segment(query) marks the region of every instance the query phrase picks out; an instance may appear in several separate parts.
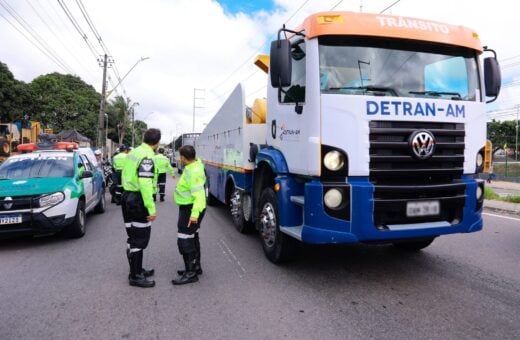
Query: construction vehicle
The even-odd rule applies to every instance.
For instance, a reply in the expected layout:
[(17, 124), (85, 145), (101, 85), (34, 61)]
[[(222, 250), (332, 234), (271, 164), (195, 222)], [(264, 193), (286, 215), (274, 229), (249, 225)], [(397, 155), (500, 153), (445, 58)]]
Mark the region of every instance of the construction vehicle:
[(0, 123), (0, 162), (12, 155), (18, 153), (17, 146), (20, 144), (37, 142), (41, 131), (41, 123), (34, 121), (26, 121), (18, 120), (11, 123)]
[(501, 75), (495, 52), (482, 46), (477, 33), (471, 29), (426, 20), (387, 15), (344, 12), (329, 12), (310, 15), (297, 29), (279, 29), (277, 41), (272, 41), (270, 55), (258, 58), (255, 64), (268, 73), (267, 98), (256, 101), (252, 108), (246, 108), (243, 86), (239, 84), (206, 127), (196, 143), (197, 154), (206, 164), (209, 204), (219, 200), (229, 206), (233, 221), (240, 232), (254, 225), (260, 234), (265, 255), (274, 263), (293, 257), (298, 241), (317, 244), (360, 243), (388, 243), (407, 250), (420, 250), (430, 245), (436, 237), (447, 234), (477, 232), (483, 228), (481, 215), (484, 197), (484, 181), (477, 177), (484, 169), (486, 137), (486, 103), (495, 100), (500, 92)]

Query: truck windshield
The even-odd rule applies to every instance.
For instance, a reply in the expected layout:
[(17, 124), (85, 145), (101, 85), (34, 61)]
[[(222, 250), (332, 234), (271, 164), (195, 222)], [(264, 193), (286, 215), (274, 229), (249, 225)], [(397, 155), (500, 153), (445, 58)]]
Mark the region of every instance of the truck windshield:
[(74, 175), (73, 160), (72, 155), (63, 154), (65, 155), (34, 155), (34, 157), (11, 157), (4, 161), (0, 166), (0, 180), (15, 179), (41, 178), (64, 177), (71, 177)]
[(477, 68), (476, 52), (470, 49), (446, 45), (391, 39), (369, 38), (353, 38), (337, 36), (325, 36), (319, 38), (320, 78), (321, 92), (337, 94), (412, 97), (473, 101), (480, 100), (480, 89)]

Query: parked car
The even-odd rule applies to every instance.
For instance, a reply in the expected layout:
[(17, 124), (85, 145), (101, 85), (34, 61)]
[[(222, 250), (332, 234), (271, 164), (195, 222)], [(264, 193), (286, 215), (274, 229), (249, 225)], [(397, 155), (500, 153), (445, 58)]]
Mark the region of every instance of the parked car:
[(88, 155), (91, 149), (78, 149), (77, 143), (60, 142), (51, 144), (39, 145), (32, 143), (19, 145), (17, 149), (23, 153), (7, 158), (0, 166), (0, 236), (23, 234), (37, 235), (54, 233), (64, 230), (69, 237), (81, 237), (85, 234), (86, 220), (87, 214), (92, 211), (103, 213), (106, 205), (105, 196), (105, 189), (102, 170), (91, 161), (93, 155)]

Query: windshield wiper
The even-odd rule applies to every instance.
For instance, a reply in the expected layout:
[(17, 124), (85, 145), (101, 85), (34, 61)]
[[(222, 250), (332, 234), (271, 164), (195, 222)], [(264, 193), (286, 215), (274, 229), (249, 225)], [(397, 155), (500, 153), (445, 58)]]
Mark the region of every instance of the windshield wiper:
[(329, 88), (329, 90), (362, 90), (366, 92), (388, 92), (395, 96), (397, 95), (396, 91), (393, 88), (384, 86), (373, 85), (370, 85), (366, 86), (355, 86), (337, 87)]
[(456, 92), (435, 91), (409, 91), (409, 95), (410, 94), (427, 95), (439, 97), (444, 95), (447, 96), (452, 96), (451, 100), (462, 100), (462, 97), (460, 93)]

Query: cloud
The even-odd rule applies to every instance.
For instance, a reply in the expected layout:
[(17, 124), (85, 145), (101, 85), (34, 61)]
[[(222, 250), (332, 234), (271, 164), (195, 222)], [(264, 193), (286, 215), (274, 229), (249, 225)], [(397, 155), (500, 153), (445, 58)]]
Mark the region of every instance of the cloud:
[[(204, 109), (196, 109), (196, 130), (200, 131), (239, 81), (244, 81), (249, 103), (256, 97), (263, 97), (267, 77), (253, 65), (254, 55), (267, 51), (269, 40), (284, 23), (293, 28), (312, 12), (326, 11), (338, 4), (339, 0), (308, 1), (274, 0), (271, 11), (256, 11), (252, 13), (229, 13), (215, 0), (150, 0), (145, 2), (136, 0), (82, 0), (85, 7), (111, 53), (122, 77), (141, 57), (151, 57), (137, 65), (123, 82), (127, 94), (132, 100), (140, 103), (135, 119), (146, 117), (146, 124), (171, 132), (162, 134), (168, 136), (181, 131), (189, 133), (192, 129), (193, 101), (193, 88), (205, 89)], [(423, 18), (468, 26), (476, 30), (484, 43), (497, 50), (501, 59), (520, 54), (515, 44), (515, 12), (512, 2), (500, 5), (500, 13), (493, 13), (494, 7), (483, 1), (452, 1), (442, 0), (430, 3), (403, 0), (386, 13)], [(102, 70), (82, 39), (65, 16), (56, 0), (42, 0), (29, 2), (7, 1), (70, 66), (84, 80), (100, 91)], [(0, 52), (0, 61), (5, 62), (18, 79), (28, 82), (39, 75), (57, 71), (65, 73), (29, 43), (0, 16), (0, 31), (2, 35), (2, 48)], [(362, 2), (364, 12), (379, 12), (394, 1), (373, 0), (361, 2), (343, 1), (337, 6), (337, 10), (359, 11)], [(75, 1), (62, 0), (69, 8), (88, 36), (97, 53), (101, 55), (101, 49), (86, 23)], [(519, 75), (514, 66), (507, 71)]]

